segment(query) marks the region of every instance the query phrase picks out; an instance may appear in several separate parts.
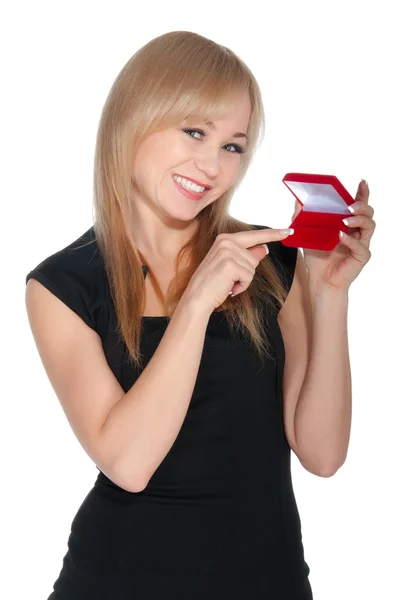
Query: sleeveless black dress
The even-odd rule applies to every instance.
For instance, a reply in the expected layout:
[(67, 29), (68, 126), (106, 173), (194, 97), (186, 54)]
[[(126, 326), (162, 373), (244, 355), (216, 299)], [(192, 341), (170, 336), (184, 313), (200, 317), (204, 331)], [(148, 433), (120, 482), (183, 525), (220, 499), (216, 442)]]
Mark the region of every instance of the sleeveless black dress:
[[(251, 346), (240, 336), (231, 335), (224, 312), (213, 312), (209, 318), (201, 361), (194, 390), (186, 416), (175, 442), (144, 490), (138, 493), (126, 492), (100, 472), (71, 523), (67, 554), (48, 600), (276, 600), (312, 600), (312, 591), (308, 577), (310, 570), (304, 558), (300, 519), (293, 490), (290, 465), (291, 451), (284, 433), (282, 409), (282, 378), (285, 357), (283, 341), (276, 314), (264, 314), (272, 346), (273, 358), (261, 362)], [(141, 373), (126, 362), (126, 347), (117, 337), (115, 312), (94, 231), (92, 227), (70, 245), (47, 258), (26, 275), (26, 282), (33, 276), (73, 310), (100, 335), (108, 364), (126, 393)], [(167, 317), (143, 317), (142, 350), (147, 365), (168, 325)], [(273, 260), (290, 289), (297, 257), (297, 249), (283, 246), (280, 242), (270, 242), (268, 259)]]

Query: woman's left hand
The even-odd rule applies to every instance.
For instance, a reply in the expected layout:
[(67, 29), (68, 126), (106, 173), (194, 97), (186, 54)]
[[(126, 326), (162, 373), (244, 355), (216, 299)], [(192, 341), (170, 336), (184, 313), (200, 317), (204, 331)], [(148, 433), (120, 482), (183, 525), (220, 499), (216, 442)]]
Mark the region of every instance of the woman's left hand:
[[(348, 233), (339, 238), (340, 242), (333, 251), (320, 251), (303, 248), (304, 259), (307, 267), (312, 286), (319, 287), (330, 287), (346, 291), (359, 274), (370, 259), (371, 255), (369, 248), (371, 239), (374, 233), (376, 224), (373, 218), (374, 210), (369, 204), (369, 188), (363, 179), (359, 184), (355, 202), (351, 206), (355, 211), (353, 217), (347, 217), (347, 224), (351, 229)], [(301, 204), (296, 200), (295, 212), (291, 220), (296, 217), (302, 208)]]

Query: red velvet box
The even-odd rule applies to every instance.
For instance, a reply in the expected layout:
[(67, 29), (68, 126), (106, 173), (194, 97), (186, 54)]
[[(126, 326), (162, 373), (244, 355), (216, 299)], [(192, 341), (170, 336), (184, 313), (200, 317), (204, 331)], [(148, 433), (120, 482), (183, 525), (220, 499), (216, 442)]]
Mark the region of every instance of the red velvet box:
[(289, 226), (295, 230), (293, 234), (282, 240), (282, 244), (286, 246), (318, 250), (331, 251), (337, 246), (340, 240), (339, 235), (339, 230), (346, 232), (350, 229), (341, 220), (351, 215), (347, 207), (355, 201), (336, 176), (330, 175), (295, 173), (287, 173), (282, 180), (301, 205), (302, 209)]

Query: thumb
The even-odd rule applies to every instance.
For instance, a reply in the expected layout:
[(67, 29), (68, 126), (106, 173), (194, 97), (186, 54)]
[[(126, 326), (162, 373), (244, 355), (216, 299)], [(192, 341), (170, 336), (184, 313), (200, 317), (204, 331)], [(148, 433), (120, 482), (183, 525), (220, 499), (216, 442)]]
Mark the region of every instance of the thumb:
[(292, 221), (296, 218), (301, 211), (302, 209), (302, 205), (296, 199), (295, 203), (295, 207), (293, 215), (292, 214), (291, 221)]
[(258, 260), (262, 260), (269, 252), (263, 245), (259, 245), (248, 249)]

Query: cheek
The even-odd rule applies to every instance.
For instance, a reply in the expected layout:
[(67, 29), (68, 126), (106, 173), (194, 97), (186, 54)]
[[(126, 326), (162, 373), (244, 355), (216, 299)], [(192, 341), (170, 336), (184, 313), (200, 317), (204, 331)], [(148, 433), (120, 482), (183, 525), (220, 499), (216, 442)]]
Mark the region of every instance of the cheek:
[(223, 178), (223, 189), (229, 189), (235, 182), (238, 178), (240, 173), (240, 165), (239, 160), (235, 157), (227, 157), (228, 160), (225, 159), (222, 165)]
[(185, 144), (181, 140), (179, 137), (173, 136), (171, 138), (165, 139), (160, 141), (153, 150), (150, 159), (154, 165), (156, 165), (158, 176), (166, 176), (175, 170), (179, 170), (180, 167), (187, 163), (192, 155)]

